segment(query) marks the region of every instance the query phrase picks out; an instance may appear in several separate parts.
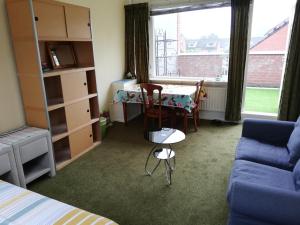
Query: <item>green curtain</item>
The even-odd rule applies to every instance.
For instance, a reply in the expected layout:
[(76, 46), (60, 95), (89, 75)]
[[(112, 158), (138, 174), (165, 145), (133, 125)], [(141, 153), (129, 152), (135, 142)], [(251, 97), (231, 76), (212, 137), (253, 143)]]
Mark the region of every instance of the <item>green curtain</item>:
[(226, 120), (236, 122), (241, 120), (242, 100), (243, 96), (244, 78), (246, 59), (247, 55), (248, 37), (249, 15), (250, 6), (251, 0), (231, 0), (231, 27), (230, 48), (228, 78), (227, 99), (225, 117)]
[(149, 70), (148, 72), (149, 64), (149, 29), (148, 25), (149, 19), (149, 10), (148, 3), (143, 3), (141, 4), (134, 4), (125, 6), (125, 57), (126, 73), (131, 72), (132, 74), (136, 74), (139, 83), (145, 83), (149, 82)]
[(298, 0), (296, 6), (293, 25), (291, 33), (290, 43), (287, 58), (285, 71), (281, 96), (279, 114), (279, 119), (282, 120), (296, 121), (300, 113), (300, 0)]
[(134, 8), (129, 5), (130, 6), (125, 6), (125, 72), (126, 74), (130, 72), (130, 73), (135, 75), (135, 59), (134, 54), (135, 56), (134, 49)]

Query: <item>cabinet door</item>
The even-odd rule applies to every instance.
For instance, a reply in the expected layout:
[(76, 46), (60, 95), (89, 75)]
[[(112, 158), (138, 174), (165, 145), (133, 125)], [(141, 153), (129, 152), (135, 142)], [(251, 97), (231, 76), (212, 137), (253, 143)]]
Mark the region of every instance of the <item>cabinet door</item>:
[(65, 39), (67, 38), (67, 34), (64, 9), (63, 5), (61, 5), (49, 2), (34, 1), (34, 11), (37, 30), (39, 39), (47, 40), (58, 39)]
[(89, 104), (89, 100), (87, 99), (88, 100), (81, 101), (77, 103), (69, 105), (65, 107), (66, 117), (68, 129), (69, 131), (79, 127), (79, 126), (83, 125), (87, 123), (91, 120), (90, 108)]
[(66, 5), (68, 6), (65, 6), (66, 19), (68, 38), (71, 39), (91, 39), (90, 17), (90, 12), (88, 8), (76, 6)]
[(71, 134), (69, 137), (70, 146), (71, 152), (71, 157), (73, 157), (79, 154), (88, 148), (92, 146), (93, 142), (93, 138), (92, 127), (90, 126), (88, 126), (76, 132)]
[(86, 72), (76, 72), (67, 74), (61, 76), (62, 87), (64, 100), (66, 102), (83, 97), (87, 96), (88, 94), (87, 81)]

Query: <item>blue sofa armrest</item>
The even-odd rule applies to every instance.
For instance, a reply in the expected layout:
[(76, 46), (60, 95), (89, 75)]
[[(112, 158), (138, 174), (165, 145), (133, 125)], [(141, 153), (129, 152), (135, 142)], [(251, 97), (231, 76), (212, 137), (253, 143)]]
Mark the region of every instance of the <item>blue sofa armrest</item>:
[(290, 137), (291, 134), (294, 129), (295, 122), (281, 121), (263, 120), (247, 119), (246, 119), (243, 124), (242, 136), (260, 141), (278, 146), (286, 146)]
[(274, 224), (280, 224), (299, 225), (300, 219), (300, 192), (293, 191), (259, 185), (251, 183), (243, 182), (239, 182), (237, 181), (232, 183), (230, 199), (229, 200), (230, 208), (236, 213), (251, 217), (255, 219)]

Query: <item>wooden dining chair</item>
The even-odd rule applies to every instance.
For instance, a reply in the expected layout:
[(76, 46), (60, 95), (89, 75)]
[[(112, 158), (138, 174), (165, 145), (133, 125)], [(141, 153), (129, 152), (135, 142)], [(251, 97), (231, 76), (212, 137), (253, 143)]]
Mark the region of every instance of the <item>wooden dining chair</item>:
[[(184, 133), (187, 133), (188, 127), (188, 119), (191, 118), (193, 119), (194, 127), (195, 131), (197, 131), (197, 128), (200, 124), (200, 120), (199, 115), (200, 111), (201, 99), (201, 94), (203, 93), (204, 87), (204, 80), (200, 81), (195, 84), (196, 88), (196, 90), (194, 98), (194, 106), (192, 109), (191, 113), (184, 109), (179, 109), (179, 116), (183, 117), (184, 129)], [(178, 113), (177, 114), (178, 116)]]
[[(141, 83), (140, 85), (141, 89), (144, 108), (144, 130), (146, 131), (148, 128), (148, 118), (157, 119), (158, 119), (158, 127), (160, 128), (162, 127), (162, 123), (163, 121), (168, 120), (169, 114), (167, 110), (163, 109), (162, 104), (162, 98), (161, 93), (163, 88), (162, 86), (148, 83)], [(158, 92), (158, 97), (154, 96), (154, 91), (157, 90)]]

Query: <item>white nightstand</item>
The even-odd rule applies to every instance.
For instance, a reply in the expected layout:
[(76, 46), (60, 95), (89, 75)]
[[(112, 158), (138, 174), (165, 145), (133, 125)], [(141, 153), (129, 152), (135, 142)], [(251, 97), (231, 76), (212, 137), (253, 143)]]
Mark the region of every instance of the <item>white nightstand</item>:
[(51, 140), (49, 131), (48, 130), (30, 127), (26, 127), (23, 129), (21, 129), (15, 132), (12, 132), (3, 136), (0, 136), (0, 143), (4, 144), (9, 145), (13, 148), (20, 184), (22, 187), (26, 188), (26, 185), (36, 179), (46, 174), (53, 176), (56, 174)]
[(0, 179), (16, 185), (19, 186), (20, 186), (19, 177), (18, 179), (18, 174), (15, 161), (15, 157), (14, 156), (12, 147), (8, 145), (2, 144), (0, 142)]

